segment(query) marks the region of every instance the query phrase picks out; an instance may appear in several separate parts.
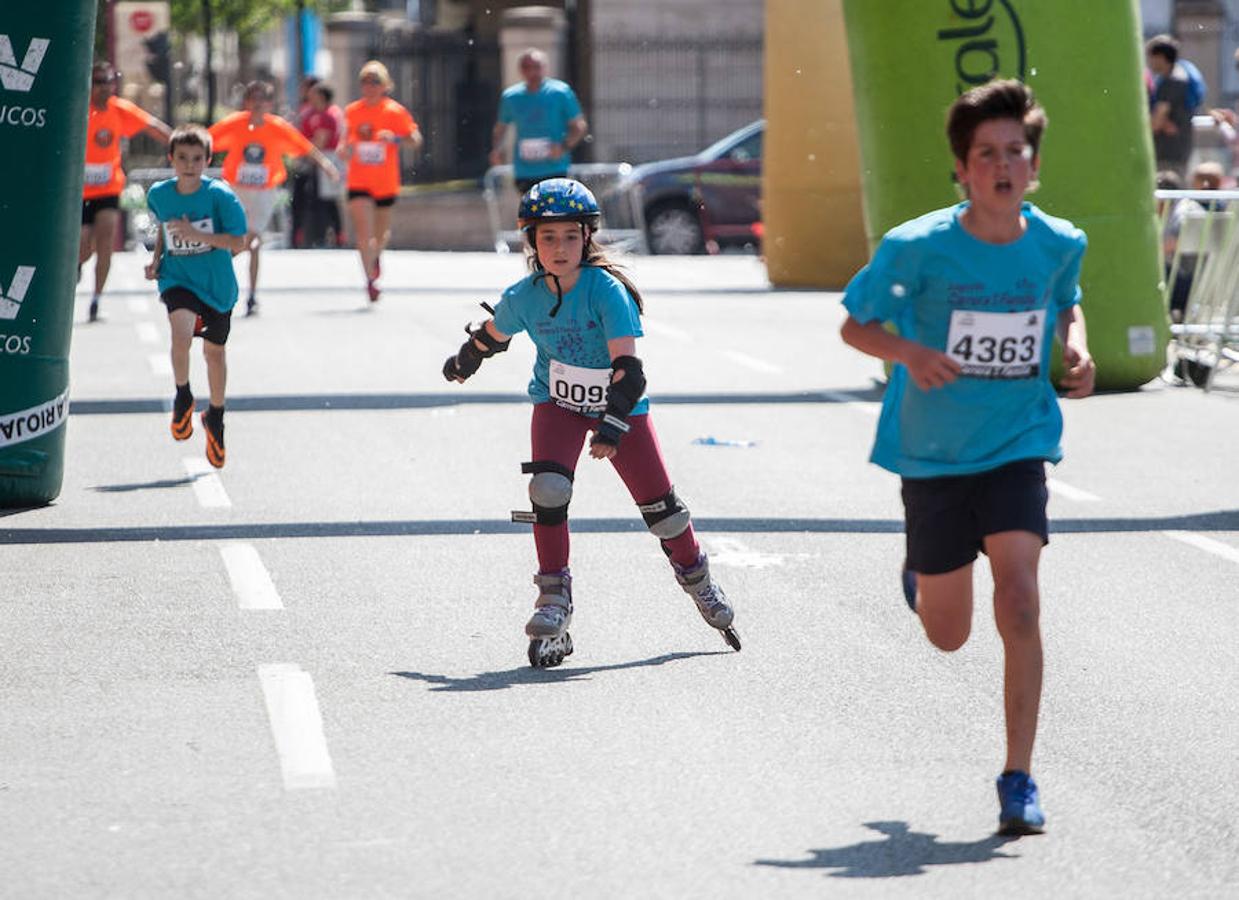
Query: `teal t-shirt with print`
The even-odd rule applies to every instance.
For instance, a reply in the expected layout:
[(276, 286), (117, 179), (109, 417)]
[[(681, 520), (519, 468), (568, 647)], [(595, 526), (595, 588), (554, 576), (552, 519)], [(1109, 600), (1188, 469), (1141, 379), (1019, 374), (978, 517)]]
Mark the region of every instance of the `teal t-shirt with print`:
[(176, 287), (187, 289), (209, 306), (222, 312), (230, 312), (238, 299), (238, 287), (232, 262), (232, 254), (226, 249), (212, 248), (202, 243), (173, 238), (166, 228), (166, 223), (184, 216), (199, 230), (217, 234), (242, 235), (247, 231), (245, 212), (232, 189), (221, 180), (203, 176), (199, 189), (190, 195), (177, 192), (176, 178), (155, 183), (148, 192), (146, 203), (159, 222), (163, 237), (163, 249), (159, 267), (158, 286), (161, 293)]
[[(612, 366), (607, 341), (621, 337), (643, 336), (637, 305), (621, 281), (600, 267), (583, 266), (574, 288), (564, 293), (562, 306), (553, 318), (550, 314), (557, 301), (553, 280), (533, 273), (505, 290), (495, 309), (494, 326), (507, 336), (527, 332), (538, 350), (528, 392), (533, 403), (553, 402), (580, 412), (598, 412), (605, 404), (605, 397), (590, 388), (601, 387), (603, 395)], [(649, 399), (643, 397), (633, 410), (633, 415), (648, 413)]]
[(871, 461), (909, 479), (978, 473), (1021, 459), (1061, 460), (1062, 415), (1048, 374), (1057, 315), (1080, 301), (1079, 273), (1087, 242), (1085, 234), (1066, 220), (1049, 216), (1028, 202), (1022, 208), (1027, 228), (1019, 239), (1002, 245), (975, 239), (959, 222), (966, 202), (913, 219), (887, 232), (870, 262), (848, 283), (842, 303), (857, 322), (893, 322), (901, 336), (953, 356), (963, 367), (963, 375), (948, 385), (926, 391), (917, 387), (902, 364), (894, 365), (884, 398)]

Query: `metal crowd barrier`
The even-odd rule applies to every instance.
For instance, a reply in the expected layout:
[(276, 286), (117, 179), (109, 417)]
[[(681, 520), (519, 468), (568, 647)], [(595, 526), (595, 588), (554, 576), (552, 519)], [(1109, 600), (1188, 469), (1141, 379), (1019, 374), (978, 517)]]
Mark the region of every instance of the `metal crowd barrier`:
[[(176, 175), (171, 167), (136, 168), (127, 172), (127, 184), (121, 196), (121, 206), (128, 215), (128, 239), (135, 247), (140, 244), (149, 249), (153, 249), (157, 225), (146, 204), (146, 193), (152, 185)], [(291, 246), (290, 196), (285, 186), (281, 186), (269, 228), (263, 235), (263, 248), (274, 249)], [(222, 168), (212, 167), (204, 170), (204, 175), (216, 178), (222, 177)]]
[[(1175, 373), (1208, 391), (1217, 374), (1239, 361), (1239, 228), (1235, 228), (1239, 207), (1239, 190), (1205, 191), (1181, 190), (1158, 190), (1155, 194), (1158, 204), (1163, 248), (1164, 297), (1172, 315), (1170, 357)], [(1165, 253), (1168, 239), (1175, 240), (1171, 253)]]
[[(570, 166), (568, 175), (586, 185), (598, 200), (602, 214), (602, 226), (597, 238), (601, 244), (634, 253), (648, 254), (641, 192), (639, 185), (627, 183), (626, 177), (632, 172), (632, 166), (628, 164), (589, 163)], [(514, 183), (512, 165), (491, 167), (483, 177), (484, 195), (493, 234), (496, 253), (506, 253), (521, 246), (524, 237), (516, 228), (519, 199)]]

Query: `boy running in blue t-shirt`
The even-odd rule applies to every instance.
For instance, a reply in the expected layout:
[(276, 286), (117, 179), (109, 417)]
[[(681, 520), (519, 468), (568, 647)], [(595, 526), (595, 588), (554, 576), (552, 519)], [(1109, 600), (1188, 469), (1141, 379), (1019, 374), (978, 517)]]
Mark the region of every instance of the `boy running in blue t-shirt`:
[[(1042, 682), (1038, 573), (1040, 550), (1048, 541), (1044, 463), (1061, 460), (1062, 417), (1048, 376), (1052, 338), (1062, 341), (1067, 397), (1084, 397), (1093, 390), (1094, 365), (1088, 350), (1078, 279), (1087, 238), (1069, 222), (1048, 216), (1022, 198), (1036, 183), (1045, 113), (1026, 86), (1014, 80), (993, 82), (965, 93), (949, 109), (947, 127), (958, 179), (968, 200), (899, 225), (885, 236), (870, 262), (846, 287), (843, 339), (861, 351), (893, 363), (871, 460), (902, 477), (907, 553), (903, 574), (904, 594), (934, 646), (950, 652), (962, 646), (970, 633), (973, 600), (972, 567), (979, 549), (988, 556), (994, 579), (994, 612), (1005, 653), (1006, 766), (997, 781), (1002, 834), (1041, 833), (1045, 821), (1030, 771)], [(886, 321), (896, 324), (898, 336), (883, 329)]]
[(231, 312), (239, 293), (231, 258), (245, 248), (246, 219), (242, 206), (231, 189), (223, 182), (202, 176), (211, 156), (211, 137), (202, 127), (192, 126), (177, 129), (169, 140), (169, 155), (176, 177), (154, 184), (148, 193), (148, 206), (160, 224), (152, 261), (146, 268), (146, 278), (157, 279), (162, 301), (168, 309), (171, 332), (171, 359), (176, 388), (171, 427), (175, 440), (186, 440), (191, 436), (194, 399), (189, 386), (189, 350), (194, 336), (202, 336), (209, 384), (209, 408), (201, 416), (207, 440), (206, 455), (211, 465), (219, 469), (225, 464), (224, 417), (226, 374), (225, 346), (231, 326)]

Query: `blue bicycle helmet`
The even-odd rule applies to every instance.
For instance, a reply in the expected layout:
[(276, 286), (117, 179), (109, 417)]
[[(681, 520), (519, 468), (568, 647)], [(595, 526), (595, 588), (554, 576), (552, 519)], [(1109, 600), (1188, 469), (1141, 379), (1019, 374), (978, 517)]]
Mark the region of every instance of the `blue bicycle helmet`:
[(544, 221), (570, 221), (581, 222), (592, 230), (597, 230), (600, 224), (601, 214), (597, 201), (591, 191), (578, 181), (568, 178), (552, 178), (540, 182), (531, 187), (521, 199), (518, 215), (518, 227), (522, 230), (527, 230)]

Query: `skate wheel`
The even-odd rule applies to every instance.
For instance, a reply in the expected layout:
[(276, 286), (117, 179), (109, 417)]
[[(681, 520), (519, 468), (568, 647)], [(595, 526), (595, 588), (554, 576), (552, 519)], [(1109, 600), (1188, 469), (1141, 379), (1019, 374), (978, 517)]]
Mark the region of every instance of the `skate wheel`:
[(725, 641), (733, 650), (737, 651), (741, 651), (741, 642), (737, 632), (733, 627), (729, 627), (721, 631)]
[(528, 658), (531, 666), (535, 668), (550, 668), (560, 665), (566, 656), (570, 655), (574, 650), (569, 634), (565, 633), (562, 637), (554, 640), (539, 638), (531, 640), (528, 649)]

